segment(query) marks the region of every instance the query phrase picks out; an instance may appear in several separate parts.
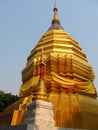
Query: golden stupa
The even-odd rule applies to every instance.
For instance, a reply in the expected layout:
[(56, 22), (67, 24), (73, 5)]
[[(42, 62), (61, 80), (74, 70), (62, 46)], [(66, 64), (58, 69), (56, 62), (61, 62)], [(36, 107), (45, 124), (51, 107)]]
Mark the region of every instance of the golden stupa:
[[(86, 56), (79, 45), (77, 41), (66, 32), (61, 25), (58, 16), (58, 9), (55, 3), (53, 10), (54, 12), (52, 23), (47, 32), (44, 34), (35, 47), (31, 52), (27, 59), (27, 63), (25, 68), (22, 71), (22, 84), (20, 88), (20, 95), (19, 93), (20, 100), (7, 108), (4, 112), (0, 114), (1, 119), (0, 120), (1, 124), (8, 125), (17, 125), (22, 124), (22, 123), (24, 119), (28, 104), (32, 102), (32, 98), (35, 90), (38, 85), (40, 76), (40, 68), (39, 66), (42, 55), (42, 49), (43, 51), (43, 57), (45, 66), (44, 67), (44, 75), (45, 75), (44, 79), (45, 85), (47, 89), (49, 102), (52, 102), (55, 106), (55, 116), (54, 118), (56, 122), (56, 126), (66, 128), (66, 127), (75, 128), (98, 128), (98, 107), (97, 94), (93, 83), (95, 76), (92, 67), (88, 62)], [(6, 116), (6, 121), (5, 119)]]

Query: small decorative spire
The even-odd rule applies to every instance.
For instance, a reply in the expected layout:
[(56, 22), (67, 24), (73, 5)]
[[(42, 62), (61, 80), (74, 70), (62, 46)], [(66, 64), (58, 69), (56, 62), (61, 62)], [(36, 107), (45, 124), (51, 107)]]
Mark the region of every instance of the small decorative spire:
[(41, 56), (40, 65), (39, 63), (40, 71), (40, 78), (38, 84), (38, 85), (35, 90), (34, 93), (32, 101), (33, 100), (41, 100), (48, 101), (48, 96), (46, 87), (44, 81), (44, 65), (45, 65), (43, 57), (43, 50), (42, 48)]
[(43, 47), (42, 49), (41, 55), (40, 66), (40, 79), (43, 80), (44, 80), (44, 65), (45, 65), (43, 57)]

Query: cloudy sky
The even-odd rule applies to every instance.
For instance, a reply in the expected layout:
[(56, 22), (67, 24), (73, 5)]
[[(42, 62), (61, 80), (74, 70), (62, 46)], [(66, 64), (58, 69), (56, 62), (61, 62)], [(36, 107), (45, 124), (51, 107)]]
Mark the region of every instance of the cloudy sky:
[[(21, 70), (25, 67), (27, 58), (30, 53), (30, 52), (39, 40), (44, 33), (46, 32), (49, 27), (50, 26), (53, 15), (52, 8), (53, 10), (54, 0), (0, 0), (0, 90), (2, 90), (6, 92), (10, 92), (14, 94), (18, 94), (21, 83)], [(83, 50), (85, 52), (89, 62), (92, 65), (96, 75), (96, 78), (94, 82), (95, 86), (98, 92), (98, 37), (98, 1), (96, 0), (57, 0), (57, 2), (59, 18), (64, 29), (72, 36), (76, 39)]]

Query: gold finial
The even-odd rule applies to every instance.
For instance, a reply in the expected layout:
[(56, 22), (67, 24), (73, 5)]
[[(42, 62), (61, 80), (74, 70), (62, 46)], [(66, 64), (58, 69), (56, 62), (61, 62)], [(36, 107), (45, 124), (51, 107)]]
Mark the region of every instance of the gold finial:
[(53, 10), (54, 14), (50, 28), (47, 30), (60, 29), (64, 30), (60, 23), (60, 21), (58, 17), (58, 9), (56, 4), (56, 0), (54, 2), (54, 6)]
[(54, 5), (56, 5), (56, 0), (54, 0)]
[[(57, 9), (58, 12), (57, 6), (56, 3), (56, 0), (54, 0), (54, 9)], [(53, 9), (53, 11), (54, 11), (54, 10)]]
[(58, 12), (57, 14), (58, 9), (56, 4), (56, 0), (55, 1), (53, 10), (54, 12), (53, 20), (58, 20), (59, 19), (58, 16)]
[(41, 56), (40, 65), (39, 63), (40, 71), (40, 78), (38, 84), (38, 85), (35, 90), (34, 92), (33, 99), (34, 100), (41, 100), (48, 101), (48, 96), (46, 87), (44, 81), (44, 67), (45, 63), (44, 65), (43, 53), (43, 49), (42, 48)]

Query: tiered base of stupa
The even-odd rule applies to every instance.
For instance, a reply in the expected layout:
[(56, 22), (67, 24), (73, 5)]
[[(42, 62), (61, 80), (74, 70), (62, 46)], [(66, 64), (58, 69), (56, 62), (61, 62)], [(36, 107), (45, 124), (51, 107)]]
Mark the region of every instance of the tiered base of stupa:
[[(56, 111), (54, 111), (54, 117), (52, 112), (47, 111), (44, 116), (44, 114), (42, 114), (44, 121), (45, 121), (51, 117), (47, 118), (49, 112), (51, 116), (56, 122), (54, 126), (51, 126), (51, 130), (74, 130), (83, 129), (94, 130), (98, 130), (98, 102), (96, 99), (78, 94), (67, 94), (66, 93), (65, 98), (63, 94), (62, 95), (58, 97), (61, 98), (63, 97), (65, 102), (62, 102), (62, 105), (59, 106), (64, 107), (66, 108), (64, 110), (63, 108), (61, 112), (60, 109), (58, 105), (56, 106), (56, 101), (54, 106), (57, 107), (58, 106), (58, 109), (56, 108)], [(0, 130), (29, 130), (33, 130), (33, 119), (31, 122), (32, 122), (31, 124), (25, 123), (27, 125), (23, 125), (22, 126), (23, 122), (27, 122), (26, 115), (24, 114), (28, 113), (27, 111), (28, 105), (30, 108), (30, 104), (34, 109), (34, 103), (32, 106), (32, 96), (29, 96), (16, 103), (11, 106), (8, 107), (4, 112), (0, 114), (0, 125), (2, 125), (5, 127), (0, 127)], [(55, 95), (51, 95), (54, 100), (56, 100), (56, 95), (54, 94)], [(42, 103), (43, 109), (49, 108), (49, 106), (47, 107), (46, 108), (44, 103), (43, 105)], [(34, 112), (38, 115), (39, 115), (39, 112)], [(56, 116), (56, 115), (59, 116), (56, 121)], [(53, 103), (46, 102), (49, 104), (51, 104)], [(54, 109), (50, 107), (52, 111), (53, 110)], [(64, 121), (64, 116), (66, 120)], [(57, 102), (59, 103), (61, 104), (61, 102)], [(31, 117), (31, 114), (27, 114), (30, 115)], [(43, 111), (41, 110), (40, 110), (41, 112)], [(62, 129), (60, 128), (61, 126), (62, 128)], [(10, 125), (12, 126), (7, 126)], [(40, 129), (43, 130), (45, 129)], [(60, 122), (60, 126), (59, 124)], [(65, 122), (65, 126), (64, 124)], [(46, 129), (48, 130), (48, 128)], [(35, 105), (36, 107), (36, 104)], [(63, 112), (63, 115), (62, 113)], [(32, 126), (32, 129), (31, 128)], [(35, 130), (35, 127), (34, 129)]]
[(51, 103), (44, 101), (39, 100), (35, 100), (35, 101), (28, 105), (27, 110), (25, 117), (25, 118), (22, 125), (10, 126), (6, 126), (0, 127), (0, 130), (83, 130), (81, 129), (65, 128), (59, 128), (55, 127), (54, 112), (54, 105)]

